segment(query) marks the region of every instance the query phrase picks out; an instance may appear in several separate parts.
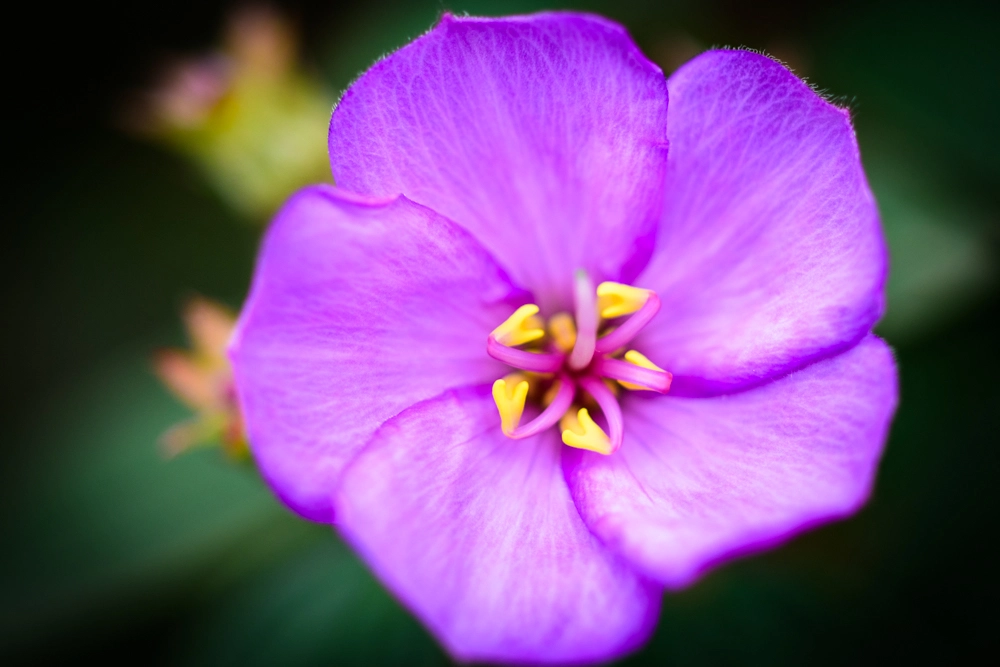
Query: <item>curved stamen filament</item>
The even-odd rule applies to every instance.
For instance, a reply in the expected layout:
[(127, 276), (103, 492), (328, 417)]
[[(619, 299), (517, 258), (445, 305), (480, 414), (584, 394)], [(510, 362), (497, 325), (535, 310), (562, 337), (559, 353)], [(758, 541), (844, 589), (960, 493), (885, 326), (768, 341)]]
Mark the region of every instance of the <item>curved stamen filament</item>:
[(626, 345), (647, 325), (660, 309), (661, 301), (654, 292), (646, 291), (647, 297), (644, 303), (633, 315), (614, 330), (596, 341), (595, 350), (596, 354), (608, 354)]
[(582, 270), (578, 270), (575, 275), (574, 284), (574, 295), (576, 311), (576, 325), (577, 329), (575, 343), (568, 359), (568, 364), (571, 369), (578, 370), (585, 368), (592, 360), (595, 349), (597, 331), (599, 323), (599, 317), (593, 284), (587, 273)]
[(490, 335), (487, 341), (487, 351), (490, 356), (512, 367), (527, 371), (541, 373), (554, 373), (562, 367), (565, 355), (557, 353), (537, 353), (505, 346)]
[(516, 427), (511, 433), (504, 431), (506, 435), (514, 439), (526, 438), (537, 434), (555, 425), (571, 406), (575, 392), (575, 385), (568, 377), (562, 377), (557, 380), (558, 385), (552, 402), (534, 419), (525, 425)]
[(672, 380), (672, 375), (656, 366), (645, 357), (634, 350), (630, 350), (626, 355), (626, 361), (607, 358), (601, 358), (594, 371), (599, 375), (617, 380), (628, 389), (655, 391), (661, 393), (665, 393), (669, 390)]
[(579, 385), (593, 397), (602, 411), (608, 423), (609, 431), (610, 448), (607, 454), (613, 453), (619, 449), (622, 443), (624, 434), (622, 413), (616, 398), (602, 380), (591, 376), (579, 378)]

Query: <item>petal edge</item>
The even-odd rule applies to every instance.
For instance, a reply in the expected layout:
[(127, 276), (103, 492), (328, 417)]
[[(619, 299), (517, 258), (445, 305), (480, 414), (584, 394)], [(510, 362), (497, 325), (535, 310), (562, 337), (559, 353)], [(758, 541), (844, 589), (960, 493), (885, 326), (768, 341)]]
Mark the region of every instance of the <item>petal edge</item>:
[(383, 421), (406, 407), (455, 386), (492, 380), (504, 373), (504, 367), (488, 357), (484, 349), (488, 333), (526, 298), (524, 292), (514, 287), (489, 254), (463, 230), (428, 209), (400, 197), (381, 200), (366, 199), (325, 185), (302, 190), (279, 212), (264, 240), (251, 290), (229, 348), (238, 394), (254, 457), (273, 490), (292, 509), (311, 520), (328, 522), (332, 517), (330, 497), (340, 471)]
[(615, 457), (578, 456), (567, 468), (570, 486), (586, 523), (608, 544), (644, 572), (672, 588), (686, 587), (710, 568), (726, 560), (778, 544), (811, 527), (854, 513), (868, 499), (897, 399), (896, 369), (891, 351), (881, 340), (871, 335), (850, 351), (755, 389), (733, 395), (710, 398), (665, 397), (632, 401), (626, 408), (626, 442)]
[(674, 375), (675, 394), (708, 395), (737, 391), (783, 375), (856, 345), (871, 329), (883, 312), (887, 257), (877, 208), (863, 171), (848, 112), (829, 103), (777, 61), (746, 51), (715, 51), (702, 54), (676, 72), (669, 80), (671, 103), (669, 127), (671, 146), (664, 213), (654, 255), (638, 283), (659, 292), (664, 312), (644, 333), (643, 342)]
[(517, 282), (531, 290), (545, 311), (570, 310), (573, 271), (584, 267), (596, 280), (630, 280), (646, 265), (659, 216), (666, 161), (666, 81), (660, 70), (642, 55), (621, 26), (595, 16), (570, 13), (543, 13), (501, 18), (459, 18), (447, 15), (431, 31), (374, 65), (351, 86), (333, 112), (329, 137), (331, 164), (337, 184), (357, 192), (379, 196), (401, 193), (438, 211), (464, 227), (489, 248)]
[(560, 457), (562, 447), (554, 430), (519, 442), (504, 437), (487, 386), (452, 391), (414, 406), (387, 422), (345, 472), (337, 497), (338, 526), (373, 569), (458, 660), (544, 664), (566, 664), (607, 660), (639, 647), (655, 627), (661, 590), (603, 547), (582, 523), (564, 482)]

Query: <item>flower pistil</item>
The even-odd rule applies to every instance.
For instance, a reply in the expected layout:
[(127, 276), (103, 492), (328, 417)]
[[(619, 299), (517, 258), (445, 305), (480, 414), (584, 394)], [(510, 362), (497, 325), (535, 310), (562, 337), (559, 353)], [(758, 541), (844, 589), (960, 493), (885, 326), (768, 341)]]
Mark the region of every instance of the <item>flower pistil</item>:
[[(652, 291), (614, 282), (603, 282), (595, 288), (586, 272), (578, 270), (574, 281), (575, 317), (565, 312), (554, 313), (546, 322), (539, 315), (539, 307), (533, 303), (521, 306), (488, 336), (487, 349), (490, 356), (519, 370), (494, 382), (492, 393), (499, 412), (503, 433), (514, 440), (530, 437), (559, 424), (565, 445), (606, 454), (614, 453), (622, 445), (624, 426), (616, 387), (667, 393), (673, 376), (636, 350), (625, 348), (656, 314), (660, 307), (659, 297)], [(525, 425), (520, 423), (529, 400), (538, 403), (540, 413)], [(607, 427), (607, 431), (590, 416), (591, 409), (599, 410)]]

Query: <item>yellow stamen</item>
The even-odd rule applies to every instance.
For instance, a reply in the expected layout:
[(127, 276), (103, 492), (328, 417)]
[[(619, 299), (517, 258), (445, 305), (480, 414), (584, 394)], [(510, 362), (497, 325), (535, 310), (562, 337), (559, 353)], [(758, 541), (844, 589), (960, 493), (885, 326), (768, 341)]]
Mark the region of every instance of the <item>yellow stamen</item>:
[(501, 420), (501, 427), (504, 434), (510, 436), (518, 426), (523, 413), (529, 388), (529, 384), (523, 374), (515, 373), (495, 381), (492, 388), (492, 395), (496, 404)]
[(542, 338), (545, 334), (542, 320), (536, 316), (540, 308), (534, 304), (527, 304), (520, 307), (506, 320), (493, 331), (491, 335), (500, 343), (509, 347), (521, 345)]
[(588, 450), (607, 455), (611, 453), (611, 442), (606, 433), (593, 421), (586, 408), (580, 408), (576, 413), (571, 409), (560, 419), (560, 427), (562, 431), (562, 441), (568, 446)]
[(650, 291), (615, 282), (604, 282), (597, 286), (598, 308), (601, 318), (610, 319), (634, 313), (640, 309), (647, 301)]
[[(637, 366), (648, 369), (664, 372), (664, 370), (656, 365), (642, 354), (635, 350), (630, 350), (625, 353), (624, 360)], [(628, 389), (635, 390), (652, 390), (646, 387), (623, 381), (618, 381), (622, 386)]]
[(554, 315), (550, 318), (548, 324), (549, 332), (556, 345), (564, 352), (569, 353), (573, 348), (575, 344), (577, 334), (575, 324), (572, 316), (565, 312), (561, 312)]

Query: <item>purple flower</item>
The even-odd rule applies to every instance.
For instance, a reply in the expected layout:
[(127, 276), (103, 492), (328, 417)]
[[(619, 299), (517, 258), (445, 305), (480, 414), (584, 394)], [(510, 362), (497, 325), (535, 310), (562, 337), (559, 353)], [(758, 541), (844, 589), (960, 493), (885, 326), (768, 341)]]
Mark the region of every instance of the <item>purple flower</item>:
[(435, 29), (374, 66), (347, 91), (330, 121), (329, 148), (337, 188), (316, 186), (295, 196), (277, 217), (264, 243), (253, 287), (230, 349), (255, 460), (278, 495), (303, 517), (336, 524), (381, 578), (458, 659), (533, 662), (585, 662), (611, 658), (641, 645), (654, 626), (662, 590), (683, 587), (723, 560), (785, 540), (800, 530), (854, 512), (867, 498), (897, 398), (892, 352), (869, 331), (882, 312), (886, 259), (876, 206), (865, 179), (848, 113), (824, 100), (780, 64), (744, 50), (705, 52), (666, 80), (615, 23), (582, 14), (541, 14), (499, 19), (444, 17)]

